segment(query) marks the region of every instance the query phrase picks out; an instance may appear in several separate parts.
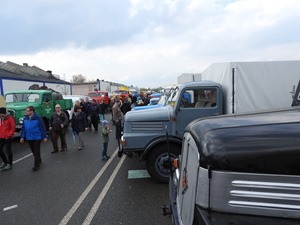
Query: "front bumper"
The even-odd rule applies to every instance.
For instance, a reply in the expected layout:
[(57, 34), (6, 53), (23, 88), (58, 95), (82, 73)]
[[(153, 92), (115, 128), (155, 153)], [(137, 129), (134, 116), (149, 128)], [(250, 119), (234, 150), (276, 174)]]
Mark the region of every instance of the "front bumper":
[(169, 191), (170, 209), (170, 213), (172, 217), (172, 224), (175, 225), (180, 225), (178, 216), (177, 201), (177, 187), (174, 182), (172, 177), (170, 177), (169, 184)]

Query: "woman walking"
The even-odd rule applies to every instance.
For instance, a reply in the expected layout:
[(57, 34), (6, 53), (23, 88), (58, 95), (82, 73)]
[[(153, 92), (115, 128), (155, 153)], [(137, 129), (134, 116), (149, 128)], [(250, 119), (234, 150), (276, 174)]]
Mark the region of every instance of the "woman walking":
[[(9, 170), (12, 168), (13, 156), (11, 149), (12, 140), (14, 133), (16, 129), (16, 125), (14, 119), (11, 115), (7, 113), (7, 111), (5, 107), (1, 107), (0, 110), (0, 156), (3, 162), (2, 162), (0, 166), (0, 170)], [(7, 156), (4, 152), (4, 146), (7, 154)]]
[(85, 113), (83, 111), (82, 113), (82, 108), (79, 106), (75, 106), (73, 115), (72, 116), (72, 121), (71, 119), (72, 126), (72, 130), (78, 135), (79, 145), (78, 150), (80, 150), (82, 149), (84, 145), (83, 136), (83, 132), (86, 130), (88, 130), (88, 125)]

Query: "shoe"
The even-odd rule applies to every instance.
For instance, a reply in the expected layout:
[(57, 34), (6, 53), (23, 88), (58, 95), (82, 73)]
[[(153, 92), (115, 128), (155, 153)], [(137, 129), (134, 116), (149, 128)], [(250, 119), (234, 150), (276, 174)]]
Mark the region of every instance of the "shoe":
[(50, 152), (52, 153), (58, 153), (58, 151), (57, 150), (53, 150), (53, 151)]
[(2, 162), (0, 166), (0, 170), (7, 166), (7, 163)]
[(78, 147), (78, 150), (82, 150), (82, 147)]
[(34, 171), (37, 171), (41, 168), (39, 166), (35, 166), (31, 169)]
[(11, 164), (7, 164), (2, 170), (4, 170), (4, 171), (12, 169), (12, 165)]
[(102, 160), (107, 160), (111, 157), (108, 156), (104, 156), (103, 155)]
[(97, 130), (93, 131), (96, 133), (99, 131)]
[(67, 150), (66, 148), (63, 148), (59, 151), (62, 152), (63, 152)]

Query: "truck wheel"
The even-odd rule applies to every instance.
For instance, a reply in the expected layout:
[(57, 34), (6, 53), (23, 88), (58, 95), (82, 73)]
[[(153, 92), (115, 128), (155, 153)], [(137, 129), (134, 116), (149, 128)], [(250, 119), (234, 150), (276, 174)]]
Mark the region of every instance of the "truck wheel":
[[(162, 146), (159, 146), (159, 147), (152, 150), (150, 154), (147, 158), (147, 170), (151, 177), (159, 181), (159, 182), (166, 183), (169, 181), (170, 173), (170, 165), (168, 151), (166, 144)], [(178, 157), (180, 153), (181, 148), (180, 150), (179, 146), (170, 145), (170, 153), (171, 161), (172, 163), (174, 159)], [(172, 170), (174, 171), (174, 169), (172, 166)]]

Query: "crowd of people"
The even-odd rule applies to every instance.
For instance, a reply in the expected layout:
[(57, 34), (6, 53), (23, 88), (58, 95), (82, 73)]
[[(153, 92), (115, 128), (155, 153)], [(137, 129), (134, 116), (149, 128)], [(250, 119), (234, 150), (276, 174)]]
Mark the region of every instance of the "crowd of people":
[[(28, 106), (25, 111), (22, 129), (20, 135), (20, 143), (27, 142), (34, 157), (34, 165), (32, 169), (34, 171), (39, 171), (42, 162), (41, 155), (41, 143), (51, 139), (52, 145), (52, 154), (67, 151), (66, 133), (69, 126), (69, 119), (66, 113), (60, 109), (62, 108), (58, 103), (55, 107), (55, 111), (49, 120), (49, 139), (44, 120), (35, 111), (34, 106)], [(109, 107), (102, 102), (99, 105), (94, 99), (90, 102), (88, 98), (85, 99), (82, 99), (74, 104), (71, 122), (71, 132), (74, 137), (79, 137), (73, 140), (78, 140), (78, 150), (82, 150), (84, 147), (84, 139), (83, 132), (93, 130), (96, 134), (99, 129), (99, 123), (101, 124), (100, 128), (103, 145), (102, 148), (102, 160), (109, 160), (108, 149), (109, 135), (112, 131), (109, 126), (109, 122), (105, 118), (105, 114)], [(12, 169), (13, 165), (12, 139), (16, 130), (16, 125), (14, 119), (7, 111), (6, 107), (0, 107), (0, 155), (2, 162), (0, 165), (0, 170), (5, 171)], [(112, 124), (116, 126), (115, 138), (120, 139), (121, 138), (124, 115), (131, 110), (131, 101), (126, 98), (123, 103), (116, 97), (111, 103)], [(60, 149), (59, 146), (59, 138), (60, 140)]]
[[(105, 114), (109, 109), (111, 112), (112, 123), (116, 128), (115, 139), (120, 140), (123, 128), (123, 119), (125, 114), (135, 106), (147, 105), (149, 102), (149, 95), (141, 93), (138, 97), (134, 98), (124, 97), (123, 102), (117, 97), (113, 97), (110, 102), (110, 105), (106, 105), (102, 100), (99, 104), (94, 99), (90, 102), (89, 98), (82, 99), (74, 104), (71, 122), (71, 131), (74, 140), (78, 140), (78, 150), (82, 150), (84, 147), (84, 139), (83, 132), (92, 130), (93, 129), (96, 134), (99, 130), (99, 124), (101, 124), (101, 135), (103, 144), (102, 149), (102, 160), (108, 160), (109, 158), (107, 153), (108, 149), (109, 135), (112, 131), (109, 126), (109, 122), (105, 118)], [(34, 157), (34, 166), (31, 170), (35, 171), (39, 170), (42, 161), (40, 151), (42, 142), (47, 142), (48, 138), (48, 134), (46, 130), (46, 126), (43, 119), (35, 112), (35, 108), (32, 106), (28, 106), (25, 111), (24, 119), (20, 137), (20, 143), (27, 141)], [(16, 130), (16, 125), (14, 119), (7, 111), (6, 107), (0, 107), (0, 157), (2, 161), (0, 165), (0, 170), (6, 171), (12, 169), (13, 163), (13, 154), (11, 149), (12, 143), (12, 139)], [(53, 113), (49, 121), (49, 132), (52, 145), (52, 153), (64, 152), (68, 149), (66, 139), (66, 132), (69, 126), (69, 119), (65, 112), (61, 110), (61, 106), (57, 104)], [(60, 138), (60, 149), (58, 141)]]

